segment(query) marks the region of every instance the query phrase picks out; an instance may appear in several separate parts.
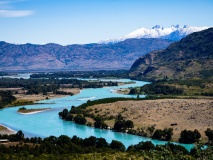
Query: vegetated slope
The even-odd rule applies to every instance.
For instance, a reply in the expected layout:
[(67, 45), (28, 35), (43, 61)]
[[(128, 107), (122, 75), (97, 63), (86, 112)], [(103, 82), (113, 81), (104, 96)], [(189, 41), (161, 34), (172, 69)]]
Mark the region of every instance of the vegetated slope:
[(178, 42), (173, 43), (169, 47), (164, 50), (152, 52), (146, 55), (141, 57), (135, 61), (130, 70), (130, 75), (132, 78), (143, 79), (153, 79), (153, 80), (165, 78), (174, 79), (202, 78), (212, 78), (213, 74), (213, 27), (203, 31), (193, 33), (184, 38)]
[(31, 70), (54, 69), (66, 69), (75, 70), (108, 69), (129, 69), (131, 65), (135, 60), (138, 57), (152, 51), (166, 48), (166, 47), (173, 42), (169, 40), (157, 39), (130, 39), (114, 44), (96, 44), (74, 45), (63, 46), (56, 44), (37, 45), (31, 44), (25, 44), (19, 45), (11, 44), (4, 42), (0, 42), (0, 70)]

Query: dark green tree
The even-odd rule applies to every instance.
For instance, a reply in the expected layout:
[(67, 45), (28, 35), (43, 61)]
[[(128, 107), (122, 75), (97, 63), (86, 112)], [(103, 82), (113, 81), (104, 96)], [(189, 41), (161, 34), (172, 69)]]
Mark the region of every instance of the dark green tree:
[(110, 142), (110, 148), (112, 149), (116, 149), (120, 151), (125, 151), (125, 146), (120, 142), (115, 140), (112, 140), (111, 144)]
[(68, 110), (65, 108), (63, 111), (58, 113), (59, 115), (62, 119), (66, 119), (67, 113), (68, 115)]
[(198, 140), (200, 137), (201, 139), (201, 136), (199, 132), (197, 132), (199, 131), (195, 129), (194, 131), (189, 130), (185, 130), (181, 132), (179, 140), (179, 142), (188, 144), (193, 143), (195, 143), (197, 139)]
[(20, 129), (16, 134), (16, 138), (19, 140), (23, 140), (24, 139), (24, 135), (22, 131)]
[(69, 113), (67, 114), (65, 119), (68, 121), (72, 121), (74, 117), (72, 114)]
[[(146, 141), (144, 142), (140, 142), (137, 144), (132, 146), (135, 151), (148, 150), (154, 149), (155, 148), (154, 144), (150, 141)], [(130, 149), (129, 147), (128, 149)]]
[(87, 121), (85, 117), (79, 114), (77, 114), (74, 118), (73, 120), (75, 123), (85, 125)]
[(134, 128), (134, 125), (132, 121), (131, 120), (127, 120), (125, 123), (126, 127), (129, 128)]
[(165, 128), (164, 130), (158, 129), (156, 129), (152, 137), (152, 138), (162, 140), (166, 140), (167, 141), (171, 140), (173, 133), (173, 129), (171, 128)]
[(95, 147), (96, 146), (97, 138), (93, 136), (88, 137), (90, 138), (85, 138), (83, 141), (84, 146), (88, 147), (89, 146)]
[(96, 147), (99, 148), (108, 148), (109, 146), (109, 145), (104, 138), (98, 138), (96, 143)]
[(152, 137), (154, 139), (159, 139), (159, 140), (163, 139), (164, 135), (164, 134), (163, 130), (159, 129), (156, 129)]
[(120, 131), (125, 130), (126, 125), (125, 127), (125, 121), (123, 120), (118, 120), (120, 121), (116, 121), (114, 125), (114, 130), (116, 131)]
[(205, 130), (205, 134), (208, 138), (210, 144), (211, 143), (213, 142), (213, 130), (212, 130), (209, 128), (207, 128), (206, 132)]
[(165, 140), (167, 141), (171, 140), (173, 133), (173, 128), (165, 128), (163, 131), (165, 135), (164, 136)]
[(97, 117), (95, 118), (94, 127), (97, 128), (107, 129), (108, 125), (104, 122), (103, 118), (99, 117)]

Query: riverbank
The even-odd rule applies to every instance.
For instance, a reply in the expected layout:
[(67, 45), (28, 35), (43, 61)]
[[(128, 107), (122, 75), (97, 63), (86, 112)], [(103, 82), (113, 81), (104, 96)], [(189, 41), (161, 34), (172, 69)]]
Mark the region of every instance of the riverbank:
[(8, 127), (4, 126), (5, 125), (0, 124), (0, 134), (4, 135), (5, 134), (9, 135), (14, 134), (17, 132), (13, 130)]
[[(155, 129), (173, 128), (173, 132), (172, 141), (178, 141), (180, 134), (182, 130), (192, 130), (197, 129), (201, 133), (203, 141), (207, 141), (207, 138), (204, 133), (207, 128), (213, 128), (213, 100), (205, 99), (160, 99), (158, 100), (150, 100), (128, 101), (120, 101), (112, 103), (102, 104), (87, 107), (88, 112), (90, 109), (90, 114), (91, 114), (110, 117), (111, 116), (115, 117), (120, 113), (127, 119), (133, 121), (134, 125), (134, 129), (142, 128), (146, 128), (151, 126), (155, 126)], [(114, 119), (112, 120), (106, 120), (105, 122), (108, 126), (113, 127), (114, 123)]]

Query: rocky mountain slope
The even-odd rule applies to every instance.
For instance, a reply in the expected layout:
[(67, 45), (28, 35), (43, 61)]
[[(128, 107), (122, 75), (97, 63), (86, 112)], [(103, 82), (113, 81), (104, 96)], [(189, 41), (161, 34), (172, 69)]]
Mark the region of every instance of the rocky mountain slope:
[(152, 51), (166, 48), (166, 47), (173, 42), (169, 40), (157, 39), (130, 39), (114, 44), (96, 44), (74, 45), (63, 46), (56, 44), (37, 45), (31, 44), (25, 44), (19, 45), (11, 44), (4, 42), (0, 42), (0, 71), (13, 70), (34, 70), (63, 69), (76, 70), (109, 69), (129, 69), (133, 62), (140, 56)]
[(159, 51), (152, 52), (146, 55), (141, 57), (135, 61), (130, 70), (130, 75), (132, 78), (143, 79), (153, 79), (153, 80), (165, 78), (178, 79), (196, 78), (213, 77), (213, 28), (208, 29), (203, 31), (193, 33), (184, 38), (178, 42), (173, 43), (167, 48), (163, 50)]
[(168, 39), (174, 41), (178, 41), (190, 34), (194, 32), (196, 32), (204, 30), (209, 28), (211, 27), (202, 26), (204, 27), (196, 27), (184, 25), (182, 28), (180, 25), (175, 25), (177, 26), (172, 25), (171, 27), (166, 28), (159, 26), (161, 25), (157, 25), (151, 28), (145, 28), (143, 27), (136, 30), (120, 38), (116, 39), (110, 39), (106, 41), (105, 42), (105, 43), (116, 42), (122, 41), (131, 38), (155, 38)]

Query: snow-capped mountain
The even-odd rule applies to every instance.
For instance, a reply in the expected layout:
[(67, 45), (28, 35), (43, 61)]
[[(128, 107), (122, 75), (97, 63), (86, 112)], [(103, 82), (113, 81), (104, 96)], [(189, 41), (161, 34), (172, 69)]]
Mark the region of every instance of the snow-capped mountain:
[(111, 39), (103, 42), (106, 43), (113, 43), (125, 40), (125, 39), (134, 38), (158, 38), (167, 39), (175, 41), (177, 41), (185, 37), (189, 34), (210, 28), (211, 27), (205, 27), (207, 26), (201, 27), (194, 27), (185, 25), (182, 27), (181, 27), (178, 25), (174, 26), (173, 24), (171, 27), (167, 28), (161, 27), (160, 25), (156, 25), (150, 29), (146, 28), (140, 28), (118, 39)]

